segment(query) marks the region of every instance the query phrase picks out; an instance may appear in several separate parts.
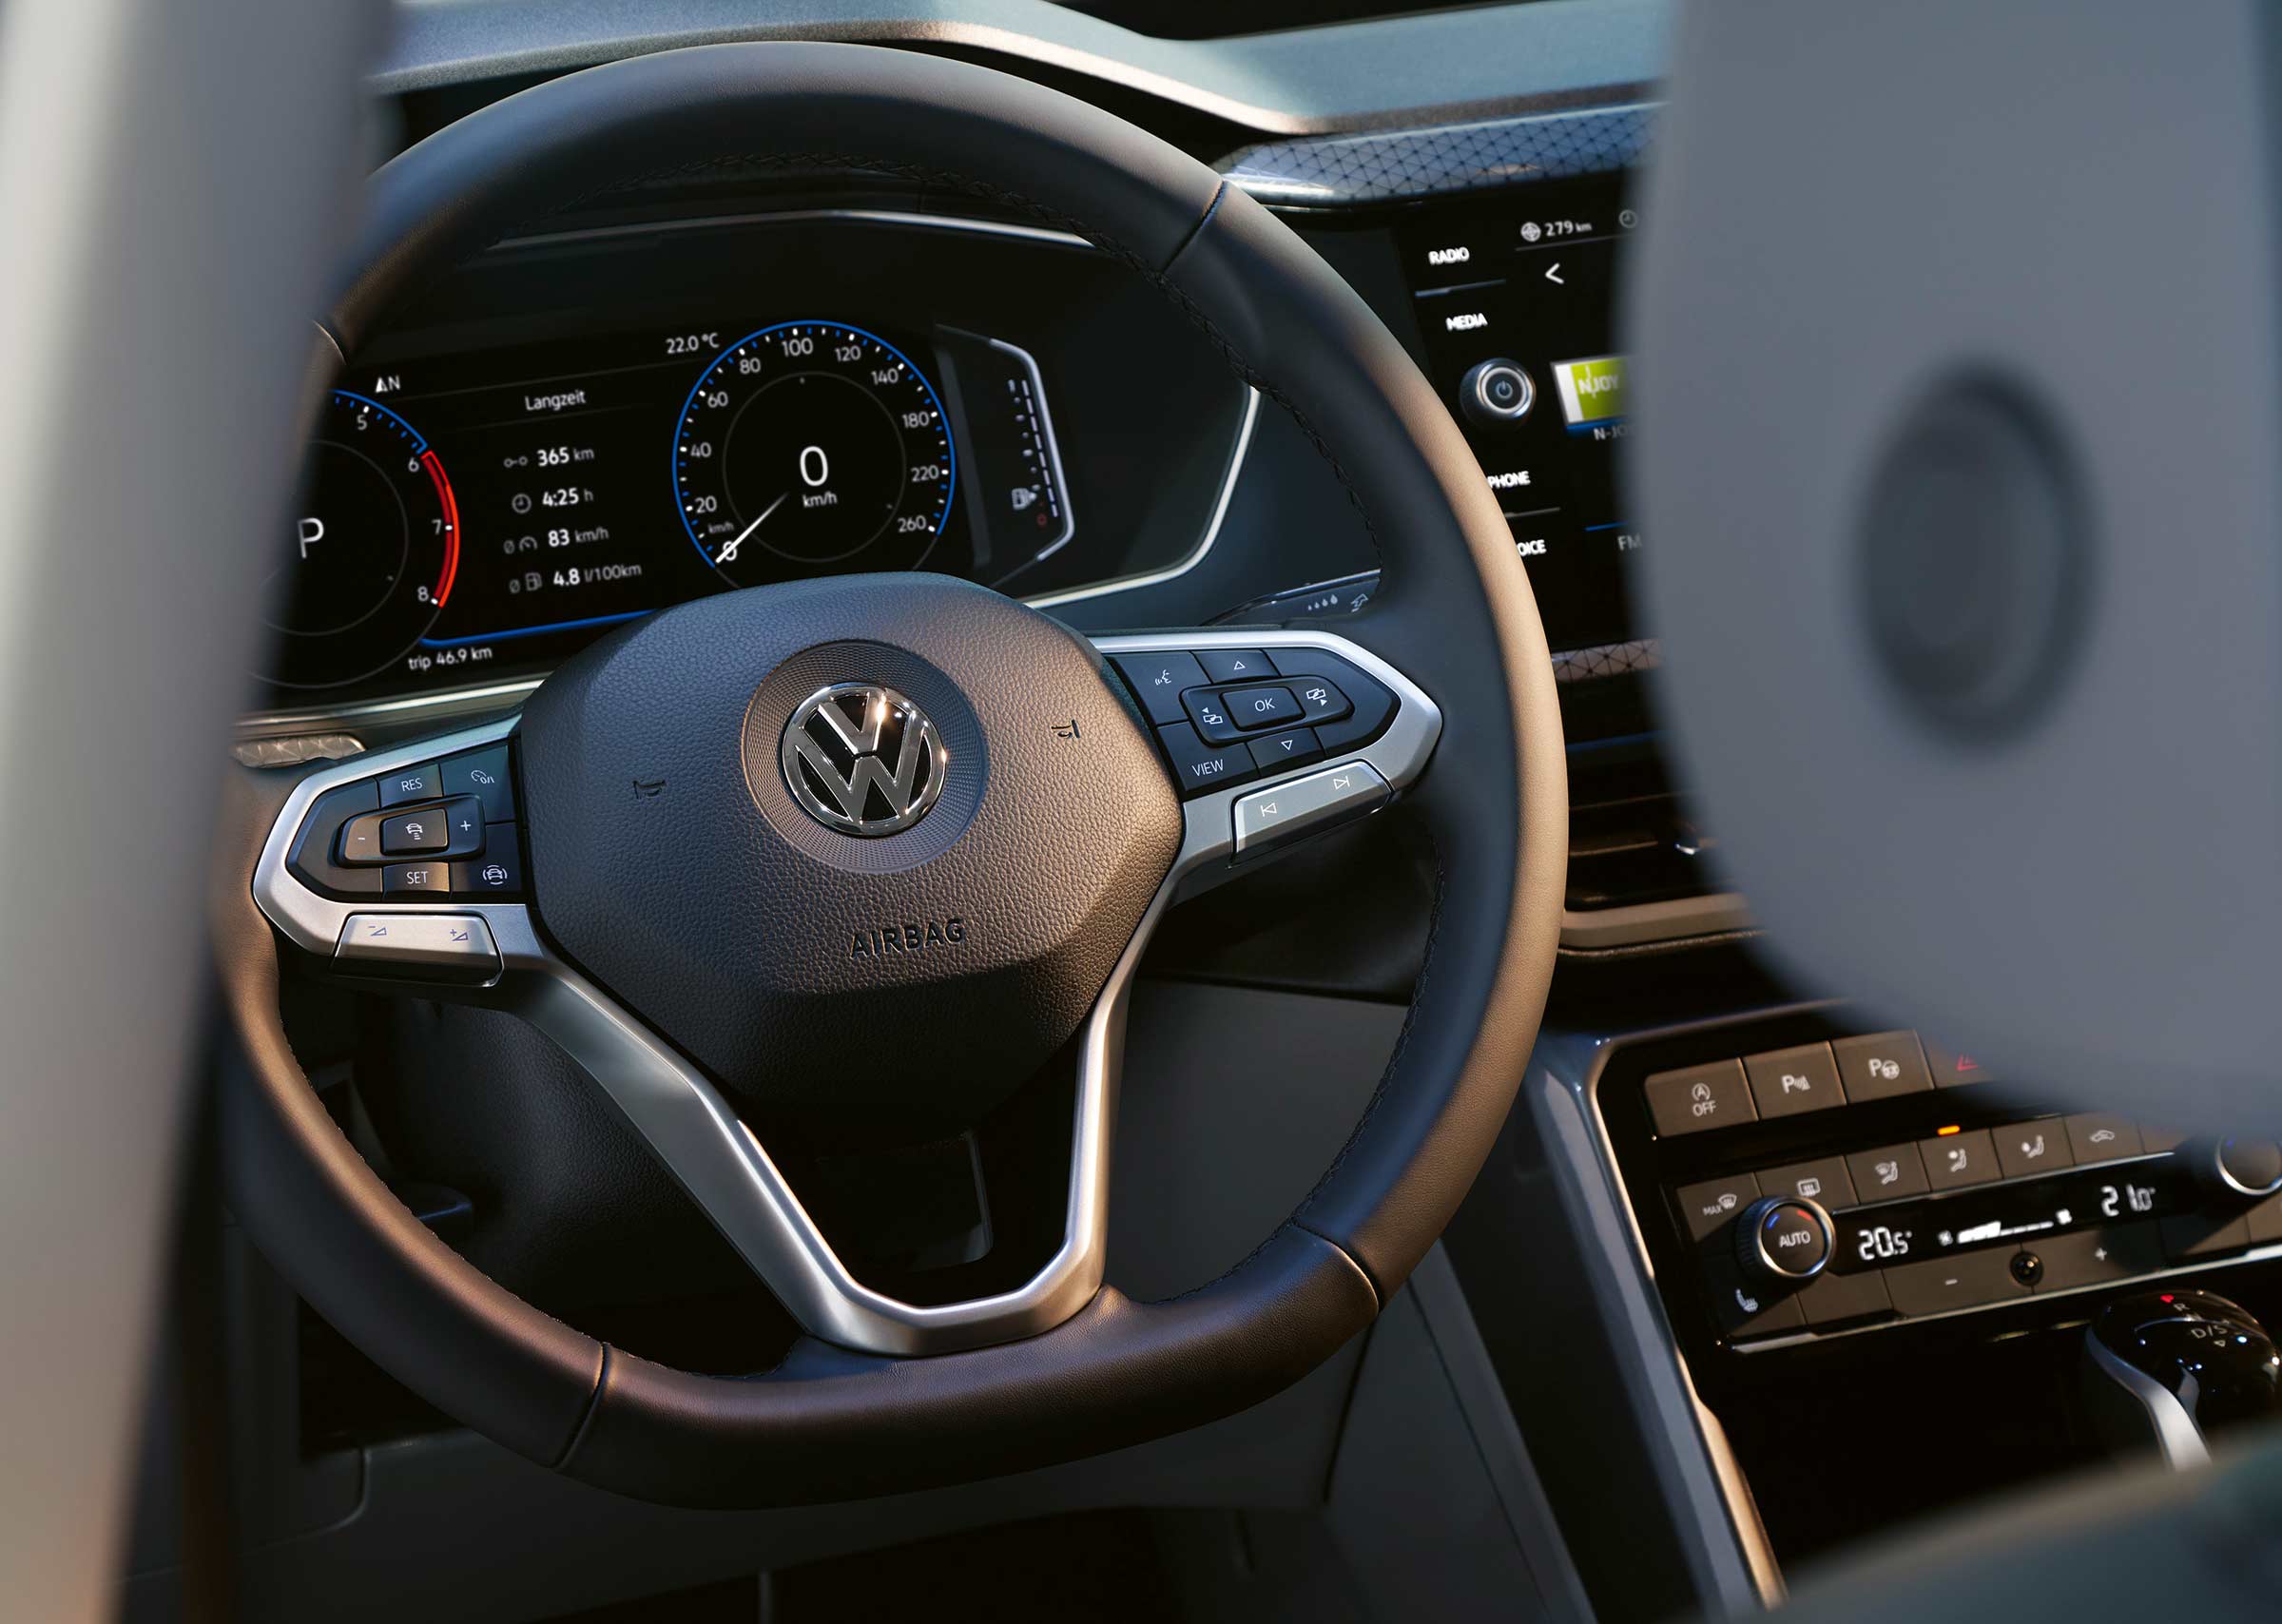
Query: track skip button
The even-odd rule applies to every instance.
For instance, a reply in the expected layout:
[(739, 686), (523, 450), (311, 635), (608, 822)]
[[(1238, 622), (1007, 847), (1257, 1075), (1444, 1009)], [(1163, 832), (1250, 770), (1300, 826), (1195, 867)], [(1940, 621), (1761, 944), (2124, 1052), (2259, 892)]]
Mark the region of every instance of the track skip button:
[(1387, 801), (1391, 792), (1384, 779), (1366, 763), (1356, 761), (1330, 767), (1240, 797), (1232, 807), (1235, 857), (1240, 860), (1256, 854), (1266, 846), (1372, 812)]

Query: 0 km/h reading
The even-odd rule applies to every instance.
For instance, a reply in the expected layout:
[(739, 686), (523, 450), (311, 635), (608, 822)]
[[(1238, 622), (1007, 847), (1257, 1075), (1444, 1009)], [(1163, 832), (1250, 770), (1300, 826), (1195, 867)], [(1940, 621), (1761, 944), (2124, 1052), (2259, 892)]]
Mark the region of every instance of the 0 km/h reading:
[(677, 424), (673, 460), (676, 499), (687, 532), (706, 563), (735, 586), (753, 585), (831, 570), (908, 570), (922, 564), (950, 517), (957, 464), (941, 401), (921, 370), (883, 338), (844, 324), (801, 320), (764, 327), (725, 347), (696, 382)]

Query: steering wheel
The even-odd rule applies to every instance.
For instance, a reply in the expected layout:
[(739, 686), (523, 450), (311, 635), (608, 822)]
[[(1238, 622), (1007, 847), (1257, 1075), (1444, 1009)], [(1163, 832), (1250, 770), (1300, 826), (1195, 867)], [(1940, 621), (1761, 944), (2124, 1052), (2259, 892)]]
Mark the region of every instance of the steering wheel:
[[(1561, 731), (1544, 636), (1505, 522), (1460, 435), (1405, 352), (1344, 282), (1278, 221), (1170, 145), (1077, 101), (977, 67), (857, 46), (733, 44), (651, 55), (558, 78), (455, 123), (382, 168), (331, 333), (346, 355), (402, 300), (506, 234), (608, 189), (724, 166), (880, 172), (1079, 233), (1169, 300), (1323, 452), (1382, 551), (1383, 588), (1337, 635), (1305, 627), (1087, 639), (1015, 601), (940, 575), (852, 575), (737, 591), (670, 609), (607, 637), (553, 673), (512, 719), (313, 772), (241, 774), (214, 904), (220, 973), (243, 1054), (221, 1090), (226, 1196), (256, 1242), (303, 1297), (388, 1372), (453, 1416), (537, 1462), (616, 1492), (669, 1503), (761, 1505), (823, 1500), (964, 1479), (1107, 1450), (1236, 1412), (1297, 1380), (1370, 1324), (1451, 1218), (1507, 1116), (1540, 1019), (1557, 946), (1568, 820)], [(1424, 828), (1441, 874), (1429, 952), (1396, 1054), (1348, 1142), (1305, 1202), (1237, 1267), (1177, 1299), (1137, 1303), (1102, 1285), (1110, 1143), (1128, 988), (1155, 921), (1180, 890), (1262, 859), (1316, 826), (1393, 806)], [(280, 955), (363, 987), (516, 1011), (568, 1052), (799, 1323), (803, 1334), (776, 1369), (731, 1380), (669, 1369), (561, 1324), (477, 1271), (401, 1204), (333, 1123), (296, 1059), (280, 1015)], [(768, 1122), (971, 1124), (1038, 1087), (1066, 1088), (1068, 1195), (1059, 1246), (1028, 1281), (967, 1301), (908, 1301), (840, 1255), (764, 1142)], [(462, 823), (481, 818), (526, 860), (523, 900), (385, 896), (342, 845), (416, 804)], [(1282, 769), (1195, 740), (1199, 686), (1231, 649), (1264, 654), (1318, 724), (1319, 762)]]

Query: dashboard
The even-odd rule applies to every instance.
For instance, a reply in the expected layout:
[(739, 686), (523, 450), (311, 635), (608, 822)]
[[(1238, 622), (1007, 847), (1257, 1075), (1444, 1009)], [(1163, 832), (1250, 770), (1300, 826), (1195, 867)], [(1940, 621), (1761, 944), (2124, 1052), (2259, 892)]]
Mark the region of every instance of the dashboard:
[(300, 707), (396, 698), (537, 675), (613, 627), (694, 597), (793, 578), (857, 570), (936, 570), (1048, 602), (1180, 570), (1207, 541), (1251, 416), (1251, 393), (1161, 299), (1077, 238), (1009, 222), (861, 206), (726, 213), (738, 199), (714, 196), (504, 245), (456, 275), (343, 370), (322, 405), (269, 592), (275, 652), (262, 675), (272, 704)]
[[(259, 675), (264, 709), (297, 721), (525, 685), (618, 625), (698, 596), (815, 574), (917, 569), (950, 573), (1053, 609), (1178, 578), (1212, 546), (1244, 465), (1259, 398), (1166, 300), (1082, 239), (1023, 222), (962, 214), (840, 176), (796, 195), (719, 179), (625, 197), (494, 247), (430, 291), (340, 369), (321, 408), (266, 592), (274, 650)], [(1593, 649), (1634, 637), (1625, 578), (1643, 539), (1617, 498), (1626, 428), (1623, 357), (1613, 352), (1611, 303), (1622, 242), (1637, 222), (1616, 176), (1602, 175), (1390, 214), (1368, 233), (1362, 281), (1452, 405), (1509, 520), (1557, 650)], [(1307, 613), (1314, 588), (1373, 562), (1338, 525), (1309, 524), (1289, 487), (1336, 485), (1310, 455), (1296, 469), (1254, 473), (1271, 512), (1255, 527), (1253, 580), (1277, 589), (1255, 619)], [(1210, 621), (1242, 600), (1196, 595), (1151, 604), (1127, 625)]]

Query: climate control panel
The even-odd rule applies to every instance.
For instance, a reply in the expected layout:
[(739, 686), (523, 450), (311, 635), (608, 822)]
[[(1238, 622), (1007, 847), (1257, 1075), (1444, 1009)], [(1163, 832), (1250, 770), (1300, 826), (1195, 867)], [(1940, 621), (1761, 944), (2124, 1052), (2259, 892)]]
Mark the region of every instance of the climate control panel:
[(1902, 1030), (1847, 1033), (1819, 1018), (1790, 1017), (1766, 1028), (1765, 1047), (1718, 1034), (1617, 1050), (1595, 1092), (1670, 1312), (1718, 1344), (1746, 1352), (2096, 1289), (2174, 1271), (2282, 1256), (2282, 1145), (2245, 1137), (2205, 1141), (2114, 1113), (2041, 1111), (1975, 1059)]

